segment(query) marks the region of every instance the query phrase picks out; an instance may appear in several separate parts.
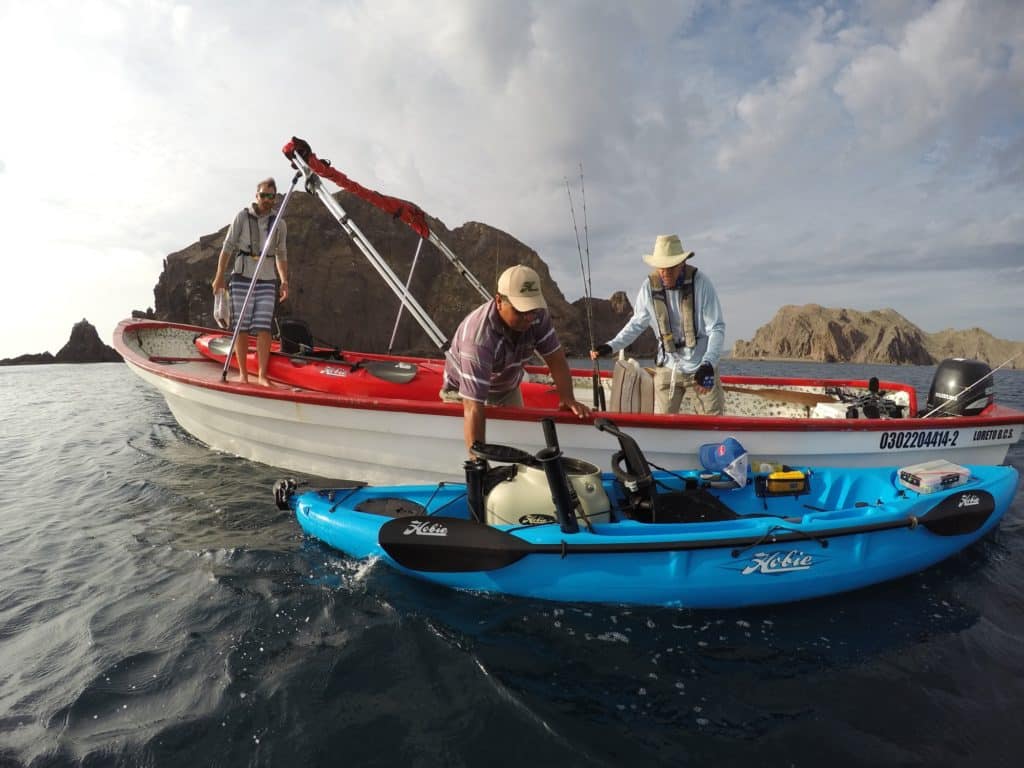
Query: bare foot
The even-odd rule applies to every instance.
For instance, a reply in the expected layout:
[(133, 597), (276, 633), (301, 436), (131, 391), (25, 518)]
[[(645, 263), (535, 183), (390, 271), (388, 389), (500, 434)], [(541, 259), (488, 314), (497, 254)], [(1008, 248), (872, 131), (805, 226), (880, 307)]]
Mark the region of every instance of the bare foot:
[(245, 378), (239, 377), (235, 379), (235, 383), (244, 384), (246, 385), (249, 384), (248, 378)]
[(256, 383), (261, 386), (270, 388), (274, 386), (269, 380), (261, 376)]

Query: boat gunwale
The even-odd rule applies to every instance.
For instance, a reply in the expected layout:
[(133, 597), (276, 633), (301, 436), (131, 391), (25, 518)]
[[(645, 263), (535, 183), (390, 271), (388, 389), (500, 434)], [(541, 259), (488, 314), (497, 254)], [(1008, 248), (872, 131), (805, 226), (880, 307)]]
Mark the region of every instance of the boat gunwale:
[[(1024, 424), (1024, 412), (993, 403), (977, 416), (935, 417), (927, 420), (916, 417), (893, 419), (870, 419), (721, 416), (689, 414), (613, 413), (619, 427), (665, 429), (689, 428), (728, 432), (892, 432), (1002, 426)], [(123, 340), (126, 333), (168, 327), (187, 332), (206, 334), (217, 330), (187, 324), (150, 320), (127, 319), (120, 322), (114, 334), (114, 346), (126, 362), (163, 378), (207, 389), (250, 397), (323, 406), (391, 412), (401, 412), (462, 418), (463, 410), (460, 404), (397, 398), (378, 398), (313, 392), (296, 387), (268, 388), (209, 379), (173, 371), (173, 364), (162, 363), (138, 353)], [(543, 418), (550, 418), (559, 423), (571, 424), (590, 423), (579, 419), (569, 411), (554, 411), (550, 409), (495, 407), (488, 410), (488, 418), (515, 421), (538, 421)], [(742, 384), (788, 384), (794, 386), (867, 386), (865, 381), (839, 379), (805, 379), (797, 377), (751, 377), (723, 376), (723, 381)], [(880, 382), (880, 388), (910, 387), (909, 385)], [(572, 374), (591, 376), (589, 371)], [(399, 358), (410, 361), (429, 358)]]

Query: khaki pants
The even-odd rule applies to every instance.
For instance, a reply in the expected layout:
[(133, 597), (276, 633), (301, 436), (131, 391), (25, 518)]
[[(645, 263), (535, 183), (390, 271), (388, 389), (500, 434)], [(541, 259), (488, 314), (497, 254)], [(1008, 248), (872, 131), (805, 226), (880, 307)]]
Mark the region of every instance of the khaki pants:
[[(493, 406), (501, 406), (522, 408), (524, 404), (520, 389), (518, 387), (506, 393), (494, 396), (489, 396), (484, 405)], [(439, 393), (439, 397), (443, 402), (454, 403), (462, 402), (462, 399), (457, 390), (448, 390), (442, 389)]]
[(656, 367), (654, 377), (654, 384), (656, 404), (656, 412), (667, 413), (679, 413), (683, 396), (689, 392), (689, 399), (693, 406), (694, 413), (704, 415), (721, 415), (724, 411), (724, 394), (719, 377), (716, 374), (715, 383), (711, 390), (703, 394), (698, 393), (693, 374), (685, 374), (669, 367)]

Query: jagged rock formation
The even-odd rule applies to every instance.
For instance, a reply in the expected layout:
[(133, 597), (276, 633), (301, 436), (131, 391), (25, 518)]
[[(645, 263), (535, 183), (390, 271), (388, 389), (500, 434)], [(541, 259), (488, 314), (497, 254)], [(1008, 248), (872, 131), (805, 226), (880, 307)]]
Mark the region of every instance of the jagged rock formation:
[(84, 319), (74, 325), (69, 340), (58, 352), (54, 362), (63, 363), (123, 362), (120, 354), (101, 341), (94, 326)]
[(998, 340), (980, 329), (961, 331), (949, 330), (929, 335), (891, 308), (864, 312), (848, 309), (827, 308), (813, 303), (802, 306), (788, 305), (781, 308), (770, 322), (758, 329), (751, 341), (736, 340), (732, 356), (737, 359), (794, 359), (825, 362), (850, 362), (929, 365), (948, 357), (966, 357), (983, 360), (995, 368), (1024, 347), (1024, 343)]
[[(632, 316), (633, 308), (625, 292), (617, 291), (608, 299), (592, 299), (592, 309), (594, 332), (594, 344), (600, 344), (612, 339)], [(656, 352), (657, 342), (652, 330), (648, 329), (626, 350), (629, 355), (639, 358), (653, 358)], [(572, 303), (584, 321), (584, 328), (586, 328), (586, 298), (582, 298)]]
[[(379, 352), (387, 351), (400, 302), (318, 199), (303, 192), (294, 192), (287, 210), (290, 296), (279, 310), (278, 317), (297, 317), (307, 322), (316, 339), (345, 348)], [(973, 331), (948, 331), (930, 336), (891, 309), (868, 312), (808, 305), (783, 307), (772, 321), (758, 330), (752, 341), (736, 341), (732, 356), (737, 358), (930, 364), (950, 355), (986, 359), (993, 367), (1005, 361), (1018, 346)], [(585, 356), (590, 347), (585, 298), (569, 304), (538, 254), (509, 234), (474, 221), (450, 231), (440, 220), (430, 218), (430, 225), (489, 291), (494, 289), (499, 273), (516, 262), (530, 265), (540, 274), (556, 328), (569, 356)], [(211, 282), (227, 226), (166, 257), (155, 292), (155, 318), (213, 328)], [(423, 243), (410, 284), (411, 292), (445, 335), (450, 337), (462, 318), (484, 300), (430, 243)], [(419, 238), (408, 226), (344, 190), (334, 195), (402, 282), (407, 278)], [(608, 299), (592, 300), (595, 343), (606, 341), (617, 333), (633, 311), (628, 298), (621, 290)], [(408, 312), (403, 310), (392, 352), (438, 356), (438, 350)], [(649, 329), (628, 350), (635, 357), (653, 357), (657, 345)], [(230, 221), (235, 209), (224, 210), (224, 222)]]
[(1020, 355), (1005, 366), (1011, 369), (1024, 369), (1024, 343), (999, 339), (982, 329), (977, 327), (965, 330), (947, 329), (928, 335), (928, 350), (936, 360), (952, 357), (962, 357), (986, 361), (993, 368), (1002, 364), (1016, 355)]
[(84, 318), (73, 326), (69, 340), (55, 356), (49, 353), (21, 355), (15, 358), (0, 360), (0, 365), (16, 365), (62, 363), (122, 362), (121, 356), (112, 348), (101, 341), (95, 328)]
[[(277, 315), (299, 317), (309, 324), (314, 337), (345, 348), (386, 352), (400, 302), (316, 197), (296, 191), (287, 208), (290, 295)], [(492, 290), (501, 271), (517, 262), (534, 267), (544, 282), (544, 292), (561, 339), (570, 354), (583, 354), (588, 347), (585, 319), (578, 308), (568, 303), (537, 253), (507, 233), (473, 221), (450, 232), (440, 220), (430, 219), (430, 225), (488, 290)], [(155, 291), (155, 314), (159, 319), (213, 327), (211, 283), (226, 228), (201, 238), (185, 249), (167, 257)], [(445, 335), (450, 336), (464, 316), (484, 300), (430, 243), (423, 243), (409, 289)], [(347, 192), (339, 192), (335, 197), (402, 281), (408, 276), (419, 237), (403, 223)], [(436, 355), (438, 350), (407, 311), (403, 311), (393, 349), (395, 353)], [(226, 210), (225, 222), (234, 212)]]

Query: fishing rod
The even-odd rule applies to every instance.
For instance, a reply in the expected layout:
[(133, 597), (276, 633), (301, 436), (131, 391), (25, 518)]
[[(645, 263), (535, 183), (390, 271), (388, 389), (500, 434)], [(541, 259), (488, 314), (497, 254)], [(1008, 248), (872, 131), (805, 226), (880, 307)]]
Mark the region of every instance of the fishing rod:
[[(421, 238), (417, 241), (417, 245), (405, 286), (406, 293), (410, 292), (409, 291), (414, 271), (416, 267), (422, 244), (425, 241)], [(396, 318), (388, 348), (388, 354), (390, 354), (394, 345), (399, 325), (405, 305), (404, 302), (400, 302), (396, 316)]]
[(978, 379), (968, 386), (963, 388), (962, 391), (950, 400), (944, 402), (927, 413), (920, 418), (927, 418), (946, 407), (951, 403), (955, 403), (961, 396), (975, 387), (987, 378), (994, 375), (994, 373), (1003, 368), (1024, 354), (1024, 350), (1021, 350), (997, 367)]
[[(592, 304), (593, 296), (591, 279), (592, 275), (589, 247), (589, 237), (587, 212), (582, 162), (580, 162), (580, 174), (581, 192), (584, 220), (584, 238), (586, 254), (586, 274), (585, 278), (586, 286), (585, 291), (587, 303), (587, 312), (590, 347), (594, 349), (593, 315)], [(605, 392), (600, 383), (600, 363), (598, 359), (593, 360), (597, 399), (600, 403), (594, 403), (599, 410), (606, 411)]]
[[(593, 333), (591, 302), (588, 285), (586, 270), (584, 266), (583, 251), (580, 239), (568, 178), (566, 176), (565, 181), (573, 227), (579, 256), (587, 310), (586, 314), (590, 346), (592, 350), (595, 343)], [(595, 409), (605, 410), (603, 388), (600, 382), (600, 368), (597, 360), (593, 360), (592, 384), (593, 388), (593, 405)], [(582, 180), (582, 164), (581, 166), (581, 182)]]

